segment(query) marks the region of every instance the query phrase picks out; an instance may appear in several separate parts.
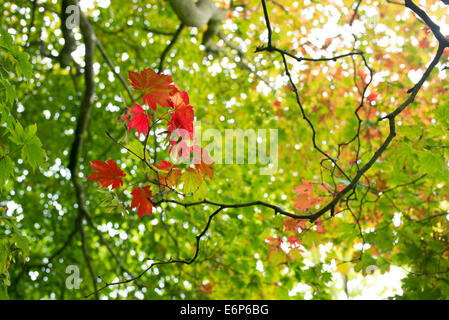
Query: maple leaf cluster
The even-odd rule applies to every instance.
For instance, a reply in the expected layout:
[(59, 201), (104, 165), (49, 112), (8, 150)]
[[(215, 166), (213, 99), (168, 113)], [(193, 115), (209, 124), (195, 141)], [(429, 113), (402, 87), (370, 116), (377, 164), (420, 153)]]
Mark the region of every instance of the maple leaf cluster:
[[(133, 88), (143, 95), (143, 104), (149, 106), (146, 110), (136, 102), (134, 108), (128, 108), (131, 114), (130, 120), (128, 123), (128, 129), (136, 128), (139, 135), (143, 133), (147, 136), (151, 123), (151, 116), (148, 112), (150, 107), (155, 112), (157, 109), (157, 105), (171, 109), (168, 115), (172, 118), (167, 121), (167, 130), (170, 134), (176, 129), (185, 129), (193, 138), (193, 128), (194, 112), (193, 108), (189, 103), (189, 98), (186, 91), (181, 92), (173, 82), (171, 76), (161, 74), (157, 74), (154, 70), (147, 68), (140, 72), (129, 71), (129, 79)], [(123, 120), (127, 120), (129, 116), (128, 113)]]
[[(183, 180), (184, 193), (194, 193), (200, 189), (204, 192), (206, 176), (211, 180), (213, 176), (214, 164), (207, 151), (197, 144), (194, 138), (194, 108), (190, 104), (190, 100), (187, 91), (180, 91), (173, 81), (171, 76), (156, 73), (154, 70), (147, 68), (140, 72), (129, 71), (129, 80), (133, 88), (142, 95), (142, 105), (135, 103), (133, 108), (127, 107), (128, 111), (122, 120), (126, 122), (128, 131), (135, 129), (139, 137), (143, 134), (147, 137), (161, 119), (166, 121), (167, 140), (170, 145), (169, 154), (176, 153), (188, 159), (193, 154), (193, 167), (182, 168), (165, 160), (153, 165), (148, 164), (144, 156), (140, 159), (151, 167), (157, 177), (157, 182), (139, 187), (138, 185), (132, 189), (131, 209), (137, 209), (139, 219), (146, 215), (152, 215), (155, 195), (152, 190), (152, 184), (160, 189), (168, 188), (171, 192)], [(111, 191), (124, 185), (123, 178), (127, 175), (118, 166), (114, 160), (110, 159), (106, 161), (92, 160), (91, 165), (94, 172), (89, 175), (87, 179), (98, 182), (101, 187), (110, 187)], [(171, 139), (174, 133), (180, 139)], [(142, 145), (144, 155), (146, 145)], [(158, 111), (158, 105), (164, 108)], [(158, 114), (160, 119), (155, 119)], [(190, 142), (186, 144), (185, 139)], [(133, 152), (134, 156), (139, 155)]]
[(296, 198), (294, 199), (295, 203), (294, 208), (298, 209), (301, 211), (305, 211), (309, 209), (313, 206), (323, 202), (323, 199), (315, 197), (314, 195), (313, 184), (303, 180), (301, 185), (295, 188)]

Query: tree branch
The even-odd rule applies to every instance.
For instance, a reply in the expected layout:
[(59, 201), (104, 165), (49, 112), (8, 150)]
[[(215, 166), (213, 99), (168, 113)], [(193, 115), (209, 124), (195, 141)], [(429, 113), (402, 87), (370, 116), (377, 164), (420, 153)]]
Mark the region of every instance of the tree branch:
[(157, 73), (161, 73), (163, 71), (163, 67), (165, 59), (167, 55), (179, 37), (184, 27), (184, 24), (181, 23), (177, 29), (169, 43), (165, 48), (162, 53), (159, 60), (159, 65), (157, 71)]

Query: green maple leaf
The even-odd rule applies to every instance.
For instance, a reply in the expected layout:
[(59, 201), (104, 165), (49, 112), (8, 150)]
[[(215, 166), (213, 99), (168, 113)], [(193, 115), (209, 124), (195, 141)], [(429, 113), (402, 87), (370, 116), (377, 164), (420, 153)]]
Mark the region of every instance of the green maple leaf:
[(45, 158), (46, 155), (44, 150), (42, 149), (42, 145), (39, 139), (36, 136), (23, 146), (21, 153), (23, 160), (25, 161), (32, 167), (33, 171), (39, 166), (43, 165)]
[(14, 164), (12, 160), (7, 156), (6, 156), (1, 160), (0, 161), (0, 188), (4, 187), (5, 185), (6, 180), (8, 180), (10, 176), (12, 176), (14, 172)]

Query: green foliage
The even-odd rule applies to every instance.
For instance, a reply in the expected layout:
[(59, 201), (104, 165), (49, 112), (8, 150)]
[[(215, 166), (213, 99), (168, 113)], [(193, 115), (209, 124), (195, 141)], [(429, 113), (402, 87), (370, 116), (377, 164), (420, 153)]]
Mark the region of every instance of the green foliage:
[[(37, 124), (24, 128), (12, 113), (12, 108), (18, 104), (17, 95), (15, 87), (9, 80), (14, 69), (16, 78), (30, 79), (32, 70), (27, 53), (21, 51), (6, 30), (0, 28), (0, 63), (2, 67), (0, 71), (0, 82), (2, 86), (0, 93), (0, 106), (2, 127), (0, 133), (2, 140), (0, 144), (0, 190), (2, 194), (12, 189), (19, 149), (22, 160), (34, 170), (44, 164), (45, 154), (41, 142), (37, 136)], [(11, 284), (10, 279), (9, 266), (15, 262), (18, 255), (22, 255), (24, 263), (29, 253), (29, 244), (27, 238), (19, 232), (13, 217), (6, 216), (3, 209), (0, 218), (0, 299), (8, 299), (7, 287)], [(5, 137), (9, 139), (13, 144), (9, 143)]]
[(30, 165), (33, 171), (44, 164), (45, 157), (45, 153), (42, 148), (42, 144), (37, 135), (37, 124), (30, 125), (24, 129), (18, 120), (14, 118), (12, 111), (12, 107), (16, 106), (17, 98), (16, 90), (8, 79), (11, 75), (6, 72), (8, 69), (11, 73), (15, 69), (15, 76), (18, 78), (30, 79), (31, 73), (31, 65), (27, 53), (20, 51), (18, 46), (14, 44), (11, 37), (6, 30), (0, 29), (1, 40), (0, 45), (2, 50), (1, 61), (3, 68), (0, 72), (0, 83), (4, 86), (0, 94), (1, 98), (1, 120), (4, 125), (0, 134), (3, 138), (6, 137), (14, 144), (7, 144), (6, 141), (0, 144), (0, 166), (1, 170), (0, 179), (0, 189), (7, 185), (6, 181), (13, 175), (14, 171), (12, 156), (15, 152), (21, 151), (21, 158)]
[[(1, 233), (0, 240), (0, 299), (8, 299), (7, 287), (11, 285), (9, 269), (11, 264), (17, 262), (24, 264), (30, 251), (30, 246), (28, 238), (20, 233), (13, 218), (6, 216), (3, 211), (0, 220), (0, 229)], [(16, 260), (20, 257), (19, 261)]]

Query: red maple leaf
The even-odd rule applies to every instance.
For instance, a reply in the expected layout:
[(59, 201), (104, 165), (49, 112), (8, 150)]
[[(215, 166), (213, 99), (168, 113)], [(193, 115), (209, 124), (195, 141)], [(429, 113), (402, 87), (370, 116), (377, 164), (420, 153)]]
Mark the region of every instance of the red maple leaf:
[(430, 42), (427, 38), (422, 39), (419, 43), (419, 47), (423, 49), (427, 49), (431, 43)]
[(310, 208), (311, 206), (310, 199), (303, 196), (299, 196), (294, 199), (295, 203), (294, 208), (301, 210), (299, 211), (304, 211)]
[[(131, 119), (128, 125), (129, 130), (136, 128), (139, 135), (143, 132), (146, 135), (148, 131), (149, 126), (151, 119), (150, 115), (148, 115), (144, 109), (139, 104), (135, 103), (135, 107), (131, 109), (132, 108), (127, 108), (130, 110), (131, 114)], [(125, 121), (127, 118), (127, 116), (125, 116)]]
[(171, 118), (167, 124), (167, 137), (169, 137), (170, 143), (172, 146), (169, 152), (172, 153), (177, 144), (178, 155), (182, 155), (183, 157), (188, 158), (193, 149), (185, 140), (192, 140), (194, 137), (194, 127), (193, 129), (194, 112), (193, 108), (189, 103), (189, 98), (186, 91), (179, 92), (179, 91), (170, 97), (169, 102), (169, 106), (173, 109), (169, 113)]
[(133, 197), (131, 204), (131, 209), (138, 207), (138, 213), (139, 219), (143, 217), (146, 214), (152, 215), (152, 211), (153, 207), (152, 203), (148, 199), (152, 197), (152, 193), (150, 189), (150, 186), (146, 186), (141, 188), (139, 187), (135, 187), (131, 193)]
[(169, 171), (171, 169), (172, 165), (170, 162), (164, 160), (159, 163), (155, 165), (156, 168), (162, 171)]
[(192, 106), (188, 105), (180, 105), (174, 107), (174, 112), (170, 113), (171, 119), (168, 123), (168, 131), (173, 133), (173, 130), (180, 129), (186, 130), (192, 139), (193, 137), (193, 129), (194, 111)]
[[(373, 108), (370, 104), (370, 107), (368, 108), (364, 108), (366, 116), (369, 119), (374, 119), (376, 116), (376, 112), (375, 108)], [(373, 101), (375, 100), (369, 100), (369, 102)]]
[(174, 112), (170, 113), (172, 119), (168, 123), (168, 129), (171, 133), (175, 129), (181, 128), (188, 131), (193, 138), (193, 126), (194, 114), (193, 107), (189, 103), (189, 98), (186, 91), (179, 92), (179, 91), (170, 97), (169, 102), (169, 107), (173, 108)]
[(194, 117), (193, 106), (179, 106), (174, 109), (174, 113), (170, 113), (171, 119), (168, 123), (167, 135), (172, 146), (169, 151), (170, 154), (175, 150), (174, 146), (177, 146), (178, 155), (183, 155), (181, 156), (187, 159), (194, 148), (185, 141), (193, 139), (194, 135), (193, 122)]
[(126, 175), (122, 170), (118, 168), (117, 164), (111, 158), (106, 162), (95, 160), (91, 161), (91, 166), (94, 172), (89, 175), (87, 179), (94, 181), (100, 182), (100, 187), (107, 187), (112, 185), (112, 189), (117, 188), (123, 185), (123, 181), (121, 177), (125, 177)]
[(130, 82), (134, 89), (143, 93), (143, 101), (147, 103), (152, 109), (156, 110), (156, 102), (162, 106), (169, 107), (169, 98), (179, 90), (176, 87), (173, 83), (171, 76), (161, 74), (157, 74), (154, 70), (147, 68), (140, 72), (129, 71), (129, 78)]

